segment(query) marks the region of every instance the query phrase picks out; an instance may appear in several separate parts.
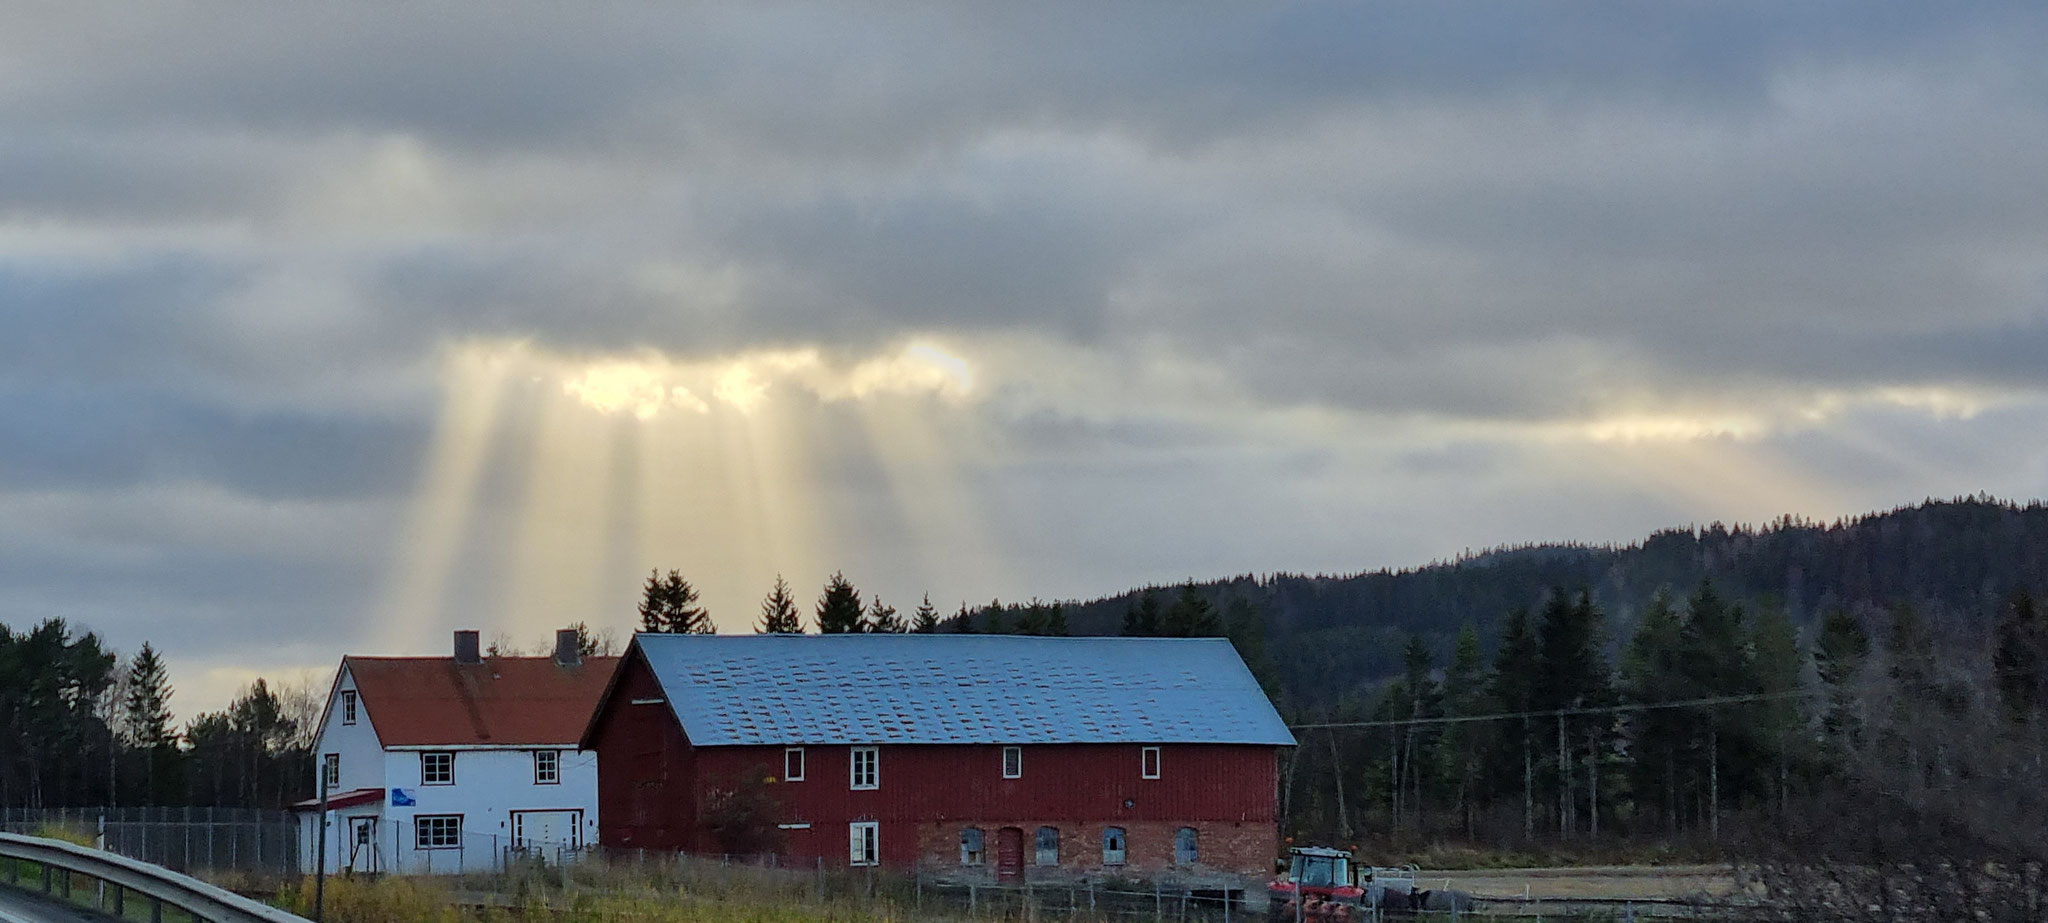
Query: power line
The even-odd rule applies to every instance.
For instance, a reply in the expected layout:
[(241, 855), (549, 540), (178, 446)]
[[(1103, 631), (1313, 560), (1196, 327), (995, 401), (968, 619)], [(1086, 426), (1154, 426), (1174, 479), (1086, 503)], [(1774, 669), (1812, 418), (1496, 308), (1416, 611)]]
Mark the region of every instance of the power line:
[(1711, 697), (1654, 703), (1636, 703), (1602, 706), (1589, 706), (1543, 710), (1460, 716), (1420, 717), (1350, 722), (1330, 722), (1293, 724), (1286, 726), (1292, 730), (1367, 728), (1391, 727), (1596, 714), (1612, 714), (1660, 709), (1702, 707), (1822, 696), (1830, 692), (1824, 688), (1792, 691)]

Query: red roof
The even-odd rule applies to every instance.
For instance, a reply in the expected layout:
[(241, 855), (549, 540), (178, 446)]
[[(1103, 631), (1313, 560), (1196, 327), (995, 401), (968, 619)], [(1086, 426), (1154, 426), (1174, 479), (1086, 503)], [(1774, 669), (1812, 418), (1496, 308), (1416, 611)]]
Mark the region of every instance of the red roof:
[[(384, 796), (384, 790), (380, 788), (369, 788), (329, 794), (327, 808), (332, 811), (364, 804), (380, 803)], [(320, 806), (320, 799), (316, 797), (295, 803), (291, 806), (294, 811), (317, 811)]]
[(590, 656), (574, 667), (558, 665), (549, 657), (488, 657), (479, 665), (459, 665), (450, 658), (348, 657), (344, 661), (381, 743), (387, 747), (417, 746), (542, 745), (576, 746), (620, 658)]

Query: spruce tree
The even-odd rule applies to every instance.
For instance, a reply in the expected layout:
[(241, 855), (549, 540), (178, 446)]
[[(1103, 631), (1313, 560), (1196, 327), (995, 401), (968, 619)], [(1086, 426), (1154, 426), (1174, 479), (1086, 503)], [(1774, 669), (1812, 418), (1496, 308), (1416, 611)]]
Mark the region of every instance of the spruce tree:
[(992, 599), (990, 604), (981, 610), (981, 632), (988, 634), (1004, 634), (1009, 632), (1004, 622), (1003, 614), (1005, 610), (999, 599)]
[(145, 762), (147, 790), (145, 804), (158, 804), (163, 800), (158, 781), (159, 769), (176, 737), (172, 727), (173, 717), (168, 705), (174, 691), (168, 680), (167, 666), (150, 643), (145, 642), (129, 667), (123, 718), (130, 741), (142, 752)]
[(873, 633), (882, 633), (899, 634), (907, 632), (909, 627), (894, 608), (883, 603), (878, 595), (872, 598), (864, 624), (863, 630)]
[(927, 592), (923, 598), (922, 602), (915, 611), (909, 630), (915, 633), (923, 633), (927, 634), (936, 632), (939, 625), (939, 620)]
[(1156, 590), (1148, 588), (1141, 594), (1133, 620), (1134, 631), (1126, 633), (1134, 636), (1153, 637), (1162, 635), (1162, 618), (1161, 607)]
[(1033, 636), (1046, 634), (1048, 617), (1043, 603), (1035, 598), (1021, 608), (1013, 633), (1021, 635)]
[(1758, 768), (1767, 774), (1762, 789), (1774, 796), (1780, 811), (1785, 807), (1789, 794), (1792, 767), (1806, 758), (1810, 735), (1806, 712), (1796, 695), (1802, 686), (1804, 656), (1795, 630), (1781, 608), (1773, 606), (1762, 609), (1752, 623), (1750, 642), (1755, 692), (1783, 697), (1761, 701), (1749, 710), (1749, 727), (1757, 747)]
[(1191, 581), (1182, 587), (1179, 597), (1167, 611), (1164, 619), (1161, 634), (1172, 637), (1215, 637), (1221, 635), (1221, 624), (1214, 608)]
[(861, 632), (863, 625), (863, 608), (859, 593), (841, 572), (836, 572), (825, 585), (823, 593), (816, 606), (816, 617), (820, 633), (828, 634)]
[(1816, 673), (1826, 691), (1827, 697), (1822, 719), (1823, 738), (1829, 743), (1832, 759), (1838, 763), (1861, 745), (1862, 723), (1857, 707), (1859, 682), (1872, 649), (1871, 639), (1860, 623), (1847, 610), (1835, 608), (1823, 613), (1814, 643), (1813, 656)]
[[(1454, 786), (1455, 808), (1467, 838), (1474, 836), (1479, 794), (1478, 788), (1488, 738), (1496, 731), (1494, 721), (1465, 721), (1444, 726), (1442, 766), (1447, 779)], [(1487, 693), (1484, 657), (1478, 632), (1469, 622), (1460, 628), (1442, 683), (1444, 714), (1449, 717), (1467, 717), (1490, 713), (1495, 709)]]
[(2015, 723), (2029, 722), (2048, 705), (2048, 623), (2037, 610), (2032, 595), (2022, 591), (2015, 594), (2007, 604), (1996, 627), (1992, 661), (1994, 682), (2009, 719)]
[(769, 634), (796, 634), (804, 632), (789, 586), (779, 573), (773, 588), (761, 605), (761, 621), (756, 627), (756, 633)]
[(698, 604), (698, 592), (677, 570), (671, 569), (665, 577), (658, 570), (652, 571), (643, 588), (643, 599), (638, 609), (641, 621), (641, 631), (653, 633), (677, 633), (710, 634), (715, 630), (708, 613)]
[(976, 633), (974, 621), (974, 614), (967, 604), (963, 601), (955, 615), (950, 619), (952, 632), (963, 634), (971, 634)]
[[(1656, 818), (1668, 834), (1675, 831), (1688, 789), (1685, 760), (1693, 739), (1694, 718), (1676, 709), (1661, 708), (1635, 712), (1628, 717), (1630, 775), (1640, 815)], [(1689, 698), (1689, 681), (1681, 669), (1683, 621), (1666, 593), (1660, 590), (1651, 600), (1622, 656), (1623, 697), (1635, 704), (1656, 704)]]
[(1048, 608), (1046, 617), (1044, 634), (1048, 636), (1064, 637), (1069, 635), (1070, 629), (1063, 604), (1059, 602), (1053, 602)]

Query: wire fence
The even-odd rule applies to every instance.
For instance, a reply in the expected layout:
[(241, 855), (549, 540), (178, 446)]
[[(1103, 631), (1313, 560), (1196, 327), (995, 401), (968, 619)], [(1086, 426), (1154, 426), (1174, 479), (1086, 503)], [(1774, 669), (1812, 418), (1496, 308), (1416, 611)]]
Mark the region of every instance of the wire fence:
[(296, 875), (300, 869), (298, 825), (290, 813), (246, 808), (210, 807), (141, 807), (81, 808), (0, 808), (0, 831), (25, 834), (46, 834), (59, 831), (111, 852), (186, 873), (231, 871), (275, 875)]

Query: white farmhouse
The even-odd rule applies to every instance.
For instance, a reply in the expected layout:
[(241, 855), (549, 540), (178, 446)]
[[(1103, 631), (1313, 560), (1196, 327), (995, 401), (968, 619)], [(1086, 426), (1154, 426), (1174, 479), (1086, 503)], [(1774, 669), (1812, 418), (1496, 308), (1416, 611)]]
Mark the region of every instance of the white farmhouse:
[[(484, 657), (475, 631), (457, 631), (453, 657), (344, 657), (320, 723), (315, 784), (327, 791), (326, 871), (452, 873), (500, 867), (514, 857), (542, 856), (551, 863), (598, 839), (598, 754), (576, 747), (617, 664), (618, 657), (578, 657), (575, 631), (561, 631), (552, 657)], [(318, 863), (320, 814), (318, 798), (299, 803), (302, 867), (310, 874)]]

